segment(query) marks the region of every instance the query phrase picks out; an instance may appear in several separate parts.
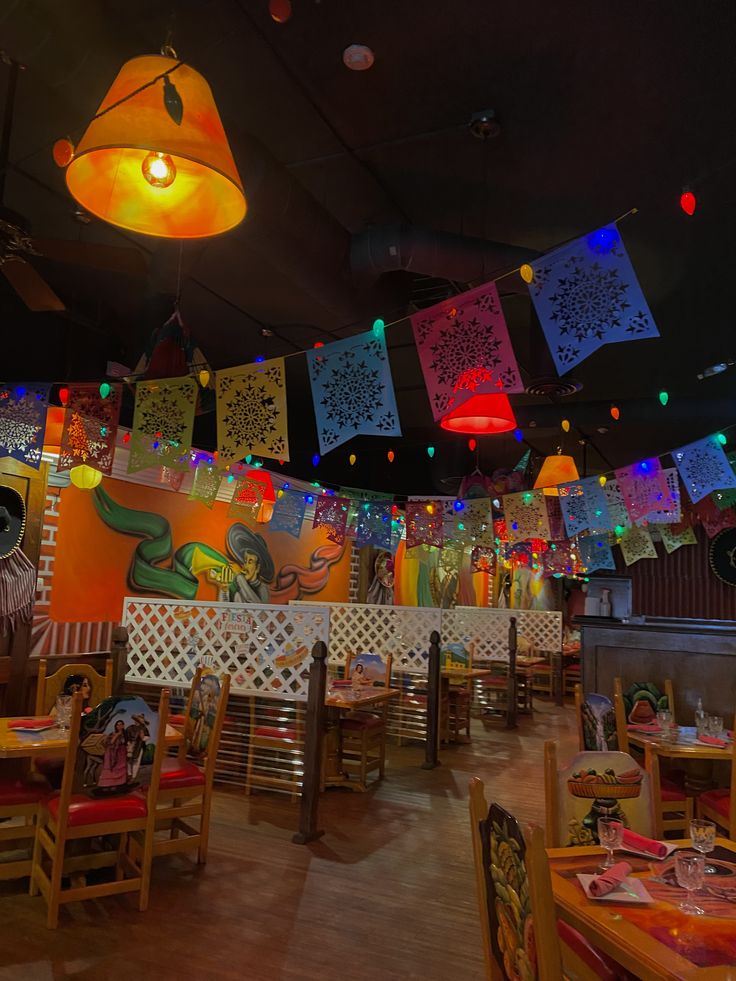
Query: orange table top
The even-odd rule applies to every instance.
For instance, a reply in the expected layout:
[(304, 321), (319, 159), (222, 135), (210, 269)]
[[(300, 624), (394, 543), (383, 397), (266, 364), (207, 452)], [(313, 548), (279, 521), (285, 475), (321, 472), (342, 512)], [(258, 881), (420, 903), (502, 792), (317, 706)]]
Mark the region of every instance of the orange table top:
[[(20, 731), (9, 727), (9, 723), (16, 720), (12, 718), (0, 718), (0, 758), (27, 758), (41, 756), (64, 756), (68, 743), (68, 730), (63, 730), (55, 726), (41, 731)], [(177, 746), (183, 743), (183, 733), (168, 724), (166, 728), (165, 742), (167, 746)], [(32, 716), (24, 716), (23, 719), (32, 719)]]
[(713, 760), (731, 759), (733, 743), (729, 742), (725, 748), (706, 744), (697, 740), (697, 730), (693, 727), (686, 727), (682, 726), (677, 729), (677, 738), (673, 741), (665, 740), (659, 732), (646, 733), (628, 729), (627, 733), (629, 742), (643, 748), (649, 744), (658, 755), (670, 758), (695, 758)]
[[(669, 901), (658, 896), (669, 892), (658, 885), (656, 902), (646, 906), (635, 906), (590, 900), (585, 895), (576, 877), (577, 872), (595, 872), (604, 853), (602, 848), (595, 847), (548, 849), (554, 899), (564, 918), (590, 941), (644, 981), (715, 981), (729, 976), (725, 962), (731, 959), (727, 952), (733, 936), (733, 921), (710, 915), (694, 917), (685, 915), (676, 906), (684, 896), (684, 890), (675, 888)], [(643, 875), (645, 886), (648, 875), (661, 875), (662, 865), (627, 855), (622, 855), (632, 866), (634, 875)], [(718, 837), (717, 845), (732, 852), (736, 862), (736, 843)], [(715, 957), (709, 962), (718, 966), (698, 966), (698, 961), (703, 962), (707, 947)], [(671, 843), (690, 848), (690, 839)], [(659, 936), (669, 938), (666, 944)]]

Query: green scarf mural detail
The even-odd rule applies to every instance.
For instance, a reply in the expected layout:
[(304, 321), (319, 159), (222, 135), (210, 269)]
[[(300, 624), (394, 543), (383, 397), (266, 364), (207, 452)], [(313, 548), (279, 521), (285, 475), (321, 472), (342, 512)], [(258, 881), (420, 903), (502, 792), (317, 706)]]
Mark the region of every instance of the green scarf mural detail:
[(228, 557), (205, 543), (195, 542), (186, 543), (174, 552), (171, 570), (157, 565), (171, 556), (173, 545), (170, 523), (166, 518), (156, 513), (127, 508), (117, 503), (100, 486), (95, 489), (93, 500), (96, 511), (103, 522), (114, 531), (145, 539), (136, 546), (128, 576), (130, 585), (141, 591), (150, 591), (180, 599), (192, 600), (196, 597), (200, 582), (192, 571), (192, 562), (196, 550), (202, 553), (216, 565), (231, 566)]

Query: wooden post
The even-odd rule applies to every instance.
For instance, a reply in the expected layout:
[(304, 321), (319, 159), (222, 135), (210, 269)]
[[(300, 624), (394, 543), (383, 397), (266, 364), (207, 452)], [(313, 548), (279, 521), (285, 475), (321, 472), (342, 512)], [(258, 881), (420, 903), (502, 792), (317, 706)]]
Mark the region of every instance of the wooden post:
[(305, 727), (304, 772), (300, 804), (299, 829), (292, 839), (294, 843), (305, 844), (322, 836), (324, 832), (318, 829), (318, 816), (323, 746), (326, 723), (326, 711), (325, 704), (327, 677), (327, 648), (324, 642), (319, 641), (312, 647), (312, 662), (310, 666), (308, 694)]
[(127, 654), (129, 649), (128, 642), (128, 631), (126, 627), (122, 626), (117, 626), (113, 628), (110, 656), (113, 662), (113, 677), (112, 690), (113, 694), (122, 694), (127, 670)]
[(422, 769), (432, 769), (437, 767), (440, 763), (438, 756), (440, 733), (440, 687), (441, 683), (440, 670), (440, 634), (436, 631), (432, 631), (430, 638), (428, 670), (428, 692), (426, 738), (425, 747), (425, 760), (422, 765)]
[(517, 727), (516, 717), (518, 704), (516, 671), (517, 637), (516, 618), (511, 616), (509, 628), (509, 669), (507, 703), (507, 728), (512, 729)]

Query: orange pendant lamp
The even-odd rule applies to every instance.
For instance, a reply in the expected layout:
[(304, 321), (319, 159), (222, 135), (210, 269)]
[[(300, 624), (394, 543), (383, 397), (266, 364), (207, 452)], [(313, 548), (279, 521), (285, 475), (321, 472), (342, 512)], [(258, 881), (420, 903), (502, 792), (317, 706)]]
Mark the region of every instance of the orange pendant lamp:
[(548, 496), (559, 496), (559, 491), (555, 485), (579, 480), (579, 475), (573, 456), (559, 454), (547, 456), (544, 461), (534, 484), (534, 489), (542, 489), (544, 494)]
[(187, 239), (207, 237), (227, 231), (242, 222), (247, 209), (244, 191), (208, 82), (197, 71), (174, 58), (162, 55), (148, 55), (134, 58), (123, 65), (76, 148), (61, 140), (54, 148), (54, 156), (58, 164), (66, 167), (66, 182), (71, 195), (87, 211), (112, 224), (138, 233), (167, 238)]
[(515, 429), (517, 424), (508, 397), (504, 394), (479, 394), (473, 396), (442, 418), (440, 423), (441, 427), (450, 431), (480, 435), (489, 435), (502, 433)]

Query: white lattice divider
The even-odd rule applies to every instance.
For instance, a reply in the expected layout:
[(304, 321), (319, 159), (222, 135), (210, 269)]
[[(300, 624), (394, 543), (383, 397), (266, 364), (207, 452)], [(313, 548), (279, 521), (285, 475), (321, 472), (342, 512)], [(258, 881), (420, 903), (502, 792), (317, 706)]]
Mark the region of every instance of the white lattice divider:
[(316, 641), (329, 642), (329, 611), (322, 605), (303, 608), (292, 606), (223, 603), (189, 604), (152, 598), (129, 598), (124, 599), (123, 624), (128, 628), (130, 648), (126, 681), (187, 687), (201, 658), (211, 658), (216, 669), (230, 674), (232, 692), (303, 700), (307, 698), (308, 676), (312, 647)]
[(557, 611), (502, 610), (491, 608), (461, 607), (442, 611), (441, 637), (443, 642), (473, 643), (475, 661), (482, 661), (508, 658), (508, 634), (511, 618), (515, 616), (517, 623), (517, 634), (527, 639), (533, 644), (536, 653), (562, 653), (562, 613)]
[[(433, 630), (440, 630), (441, 611), (433, 608), (405, 607), (370, 604), (327, 603), (330, 619), (329, 662), (334, 665), (344, 664), (348, 653), (374, 652), (384, 656), (392, 655), (394, 669), (426, 673), (427, 669), (429, 638)], [(291, 606), (311, 608), (312, 604), (308, 601), (293, 601)]]

